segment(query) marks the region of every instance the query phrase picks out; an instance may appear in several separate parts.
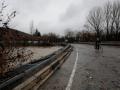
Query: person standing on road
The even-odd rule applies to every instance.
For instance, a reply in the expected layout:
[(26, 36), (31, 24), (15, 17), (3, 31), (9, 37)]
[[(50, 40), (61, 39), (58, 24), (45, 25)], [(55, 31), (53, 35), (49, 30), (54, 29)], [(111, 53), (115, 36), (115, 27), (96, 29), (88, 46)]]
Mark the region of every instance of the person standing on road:
[(100, 38), (97, 37), (95, 44), (95, 49), (98, 49), (99, 51), (100, 47)]

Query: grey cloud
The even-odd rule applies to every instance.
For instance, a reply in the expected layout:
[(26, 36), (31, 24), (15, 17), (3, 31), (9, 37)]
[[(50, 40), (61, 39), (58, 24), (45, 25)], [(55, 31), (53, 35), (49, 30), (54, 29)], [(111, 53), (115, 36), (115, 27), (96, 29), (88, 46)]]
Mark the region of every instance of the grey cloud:
[(17, 11), (17, 15), (15, 19), (13, 20), (11, 25), (15, 28), (29, 33), (30, 22), (33, 20), (34, 21), (34, 25), (38, 28), (39, 28), (40, 32), (44, 33), (51, 32), (59, 33), (63, 33), (65, 29), (70, 28), (77, 29), (82, 27), (86, 20), (86, 17), (91, 8), (93, 8), (95, 6), (102, 6), (107, 0), (7, 0), (8, 7)]

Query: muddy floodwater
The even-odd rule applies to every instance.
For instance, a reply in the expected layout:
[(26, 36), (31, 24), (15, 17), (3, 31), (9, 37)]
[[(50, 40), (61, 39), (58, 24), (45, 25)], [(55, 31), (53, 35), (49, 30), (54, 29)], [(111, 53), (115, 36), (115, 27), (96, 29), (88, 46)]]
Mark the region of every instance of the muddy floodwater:
[(59, 46), (55, 46), (53, 47), (27, 47), (25, 48), (33, 52), (33, 55), (31, 60), (33, 61), (39, 59), (52, 53), (60, 49), (61, 48), (63, 48)]

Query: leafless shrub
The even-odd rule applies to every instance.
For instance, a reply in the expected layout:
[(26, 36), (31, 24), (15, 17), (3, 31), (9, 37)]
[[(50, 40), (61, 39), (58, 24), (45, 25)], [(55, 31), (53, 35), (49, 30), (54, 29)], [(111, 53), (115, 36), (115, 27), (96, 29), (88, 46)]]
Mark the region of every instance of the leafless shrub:
[(3, 75), (7, 72), (15, 68), (16, 67), (17, 67), (23, 64), (27, 63), (27, 61), (31, 59), (33, 54), (31, 51), (29, 51), (23, 47), (5, 47), (3, 51), (1, 48), (0, 53), (0, 74)]
[(33, 53), (30, 51), (29, 51), (23, 47), (16, 47), (15, 45), (15, 41), (16, 43), (14, 36), (11, 37), (12, 33), (10, 36), (9, 25), (10, 21), (16, 16), (16, 11), (11, 12), (11, 13), (6, 15), (3, 13), (5, 9), (8, 6), (6, 6), (4, 1), (0, 1), (1, 5), (0, 12), (0, 26), (1, 24), (0, 28), (1, 26), (0, 31), (0, 76), (6, 75), (5, 74), (5, 73), (13, 69), (22, 64), (28, 63), (26, 62), (31, 59)]

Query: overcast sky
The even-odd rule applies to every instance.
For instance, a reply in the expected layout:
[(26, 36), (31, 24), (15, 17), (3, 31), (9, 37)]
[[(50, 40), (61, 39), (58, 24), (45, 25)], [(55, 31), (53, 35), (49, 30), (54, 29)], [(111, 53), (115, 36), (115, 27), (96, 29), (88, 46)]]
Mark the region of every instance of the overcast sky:
[(82, 28), (82, 27), (86, 20), (86, 16), (87, 16), (90, 9), (96, 6), (101, 6), (106, 2), (109, 0), (7, 0), (6, 2), (11, 10), (15, 10), (17, 11), (17, 15), (12, 22), (12, 26), (11, 27), (25, 32), (30, 33), (30, 24), (33, 20), (34, 24), (34, 26), (39, 29), (40, 32), (43, 33), (54, 32), (59, 34), (63, 34), (65, 29), (69, 28), (78, 29)]

